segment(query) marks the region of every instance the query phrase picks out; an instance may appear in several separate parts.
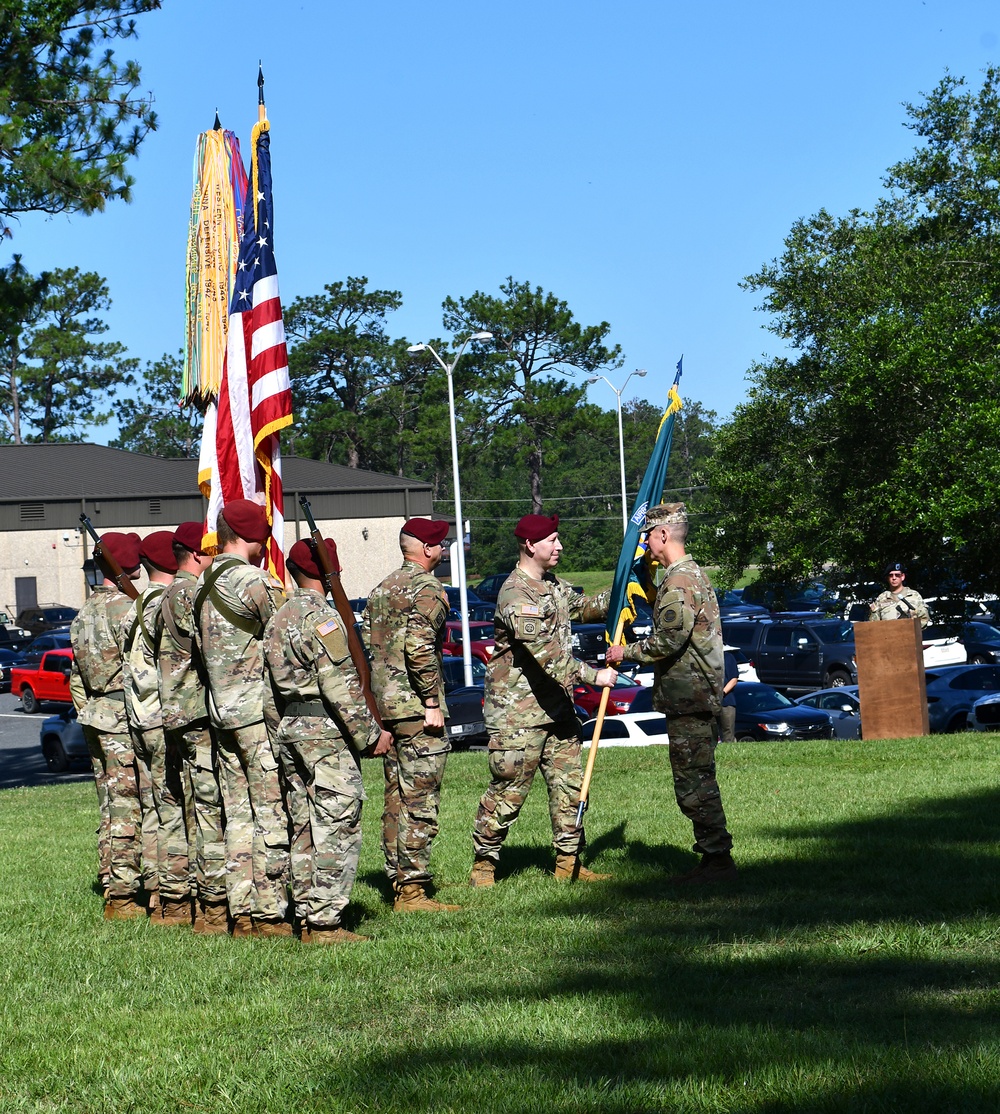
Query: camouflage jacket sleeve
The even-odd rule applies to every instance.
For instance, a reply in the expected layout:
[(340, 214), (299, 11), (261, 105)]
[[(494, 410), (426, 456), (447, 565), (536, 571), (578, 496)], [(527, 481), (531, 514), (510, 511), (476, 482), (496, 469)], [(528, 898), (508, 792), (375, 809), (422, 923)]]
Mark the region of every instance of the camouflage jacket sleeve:
[(624, 660), (651, 663), (677, 656), (687, 647), (706, 602), (699, 578), (688, 575), (687, 562), (679, 562), (669, 568), (654, 605), (653, 630), (649, 638), (624, 646)]
[(447, 609), (439, 585), (435, 582), (416, 585), (412, 608), (408, 616), (404, 647), (407, 667), (413, 689), (424, 706), (428, 700), (439, 700), (443, 687), (441, 652), (439, 646), (439, 636), (447, 616)]
[(380, 729), (368, 707), (357, 671), (350, 654), (347, 631), (339, 615), (332, 613), (313, 628), (312, 637), (317, 643), (317, 677), (322, 698), (341, 730), (342, 734), (359, 752), (378, 743)]
[(578, 594), (570, 588), (570, 611), (571, 619), (576, 622), (597, 622), (606, 620), (611, 592), (610, 588), (595, 596), (586, 596)]

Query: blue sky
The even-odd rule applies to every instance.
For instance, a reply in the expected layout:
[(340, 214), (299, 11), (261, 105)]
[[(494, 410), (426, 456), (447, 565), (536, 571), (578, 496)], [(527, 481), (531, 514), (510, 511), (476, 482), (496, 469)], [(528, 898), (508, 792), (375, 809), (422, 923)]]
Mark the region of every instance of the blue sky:
[[(371, 1), (346, 5), (339, 0), (164, 0), (162, 11), (140, 19), (140, 38), (117, 49), (140, 63), (161, 120), (134, 163), (135, 201), (91, 217), (23, 218), (9, 245), (32, 271), (76, 264), (106, 276), (114, 302), (109, 333), (143, 361), (182, 347), (185, 248), (195, 140), (219, 111), (223, 124), (239, 134), (246, 156), (256, 112), (257, 60), (262, 58), (272, 135), (276, 254), (284, 303), (351, 275), (367, 275), (372, 286), (402, 291), (404, 306), (390, 321), (391, 334), (415, 341), (442, 335), (440, 302), (480, 290), (495, 292), (507, 274), (543, 287), (566, 301), (582, 324), (607, 320), (626, 357), (617, 384), (635, 367), (650, 371), (627, 390), (663, 403), (679, 355), (685, 358), (684, 394), (725, 415), (744, 397), (746, 368), (780, 346), (738, 281), (778, 254), (793, 220), (825, 207), (835, 213), (873, 204), (885, 169), (915, 146), (901, 107), (932, 88), (948, 68), (978, 86), (983, 68), (1000, 59), (1000, 8), (994, 0), (830, 0), (694, 4), (646, 0)], [(605, 383), (589, 387), (591, 400), (608, 409), (615, 399)]]

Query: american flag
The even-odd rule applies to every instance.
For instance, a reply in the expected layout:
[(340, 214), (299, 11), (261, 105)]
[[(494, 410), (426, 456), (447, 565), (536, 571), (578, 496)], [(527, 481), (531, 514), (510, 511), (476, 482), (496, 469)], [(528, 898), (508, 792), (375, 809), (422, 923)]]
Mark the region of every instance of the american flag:
[(202, 466), (211, 470), (211, 488), (206, 528), (207, 539), (214, 535), (219, 511), (233, 498), (247, 498), (264, 504), (272, 528), (267, 547), (267, 567), (274, 577), (284, 583), (283, 530), (283, 503), (279, 431), (292, 423), (292, 406), (287, 355), (273, 248), (273, 209), (268, 131), (266, 123), (254, 128), (254, 155), (245, 208), (245, 226), (230, 303), (227, 349), (216, 414), (207, 412), (202, 444), (209, 456)]

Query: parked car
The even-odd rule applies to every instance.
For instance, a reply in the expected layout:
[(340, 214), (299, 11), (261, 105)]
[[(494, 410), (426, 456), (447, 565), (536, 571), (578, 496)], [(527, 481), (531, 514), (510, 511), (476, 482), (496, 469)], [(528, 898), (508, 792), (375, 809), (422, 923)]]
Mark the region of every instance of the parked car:
[[(661, 713), (648, 710), (641, 712), (632, 711), (604, 720), (599, 746), (645, 746), (655, 744), (668, 744), (667, 718)], [(589, 746), (592, 742), (597, 719), (591, 718), (581, 725), (581, 735), (584, 746)]]
[(40, 662), (46, 651), (56, 649), (71, 649), (71, 641), (68, 633), (54, 632), (49, 632), (35, 638), (17, 654), (18, 664), (35, 664)]
[[(486, 601), (468, 602), (468, 615), (470, 622), (493, 622), (496, 608), (496, 604)], [(461, 623), (461, 608), (454, 607), (449, 610), (448, 620)]]
[(644, 639), (651, 635), (653, 627), (653, 610), (645, 598), (637, 597), (634, 601), (636, 613), (636, 618), (626, 623), (624, 629), (625, 640), (630, 643)]
[(56, 714), (48, 717), (41, 723), (40, 734), (41, 747), (49, 773), (60, 773), (66, 771), (72, 762), (90, 764), (91, 759), (82, 728), (78, 723), (76, 709), (70, 706)]
[(477, 744), (485, 744), (488, 740), (484, 717), (484, 692), (485, 666), (477, 657), (472, 659), (473, 685), (465, 686), (464, 664), (461, 658), (444, 658), (444, 683), (448, 717), (445, 722), (445, 729), (452, 744), (466, 746)]
[(13, 665), (16, 663), (18, 655), (14, 651), (6, 649), (0, 649), (0, 693), (9, 693), (11, 690), (11, 673)]
[(799, 698), (795, 702), (801, 706), (808, 707), (827, 713), (830, 717), (833, 725), (834, 737), (844, 739), (861, 739), (861, 717), (857, 686), (842, 686), (837, 688), (821, 690)]
[(744, 589), (740, 588), (723, 592), (717, 589), (716, 594), (720, 611), (720, 617), (724, 620), (739, 619), (770, 618), (770, 611), (760, 604), (749, 603), (744, 600)]
[[(626, 676), (620, 676), (611, 691), (606, 710), (606, 715), (615, 715), (630, 711), (633, 700), (643, 690), (643, 686), (632, 683)], [(584, 683), (576, 686), (574, 690), (574, 703), (587, 712), (587, 718), (596, 714), (604, 689), (596, 685)]]
[(12, 651), (19, 651), (28, 645), (32, 639), (32, 633), (27, 629), (14, 625), (0, 625), (0, 648)]
[(510, 574), (510, 570), (486, 576), (475, 588), (476, 595), (484, 601), (496, 603), (499, 591), (505, 581)]
[(761, 682), (791, 691), (804, 692), (853, 684), (857, 681), (853, 626), (842, 619), (816, 619), (742, 621), (722, 623), (725, 643), (743, 651), (755, 667)]
[(935, 668), (940, 666), (965, 663), (968, 658), (967, 647), (959, 640), (960, 628), (950, 624), (944, 625), (930, 625), (922, 631), (923, 659), (925, 668)]
[[(484, 663), (492, 656), (495, 646), (494, 626), (492, 622), (469, 622), (470, 648), (472, 656), (478, 658)], [(462, 622), (446, 621), (443, 649), (445, 654), (462, 656)]]
[(992, 623), (974, 621), (964, 625), (960, 638), (967, 652), (967, 659), (970, 664), (991, 664), (1000, 661), (1000, 627)]
[(815, 709), (798, 705), (768, 684), (740, 682), (733, 690), (736, 701), (735, 736), (738, 741), (790, 739), (828, 739), (833, 737), (833, 727), (830, 716)]
[(34, 714), (40, 711), (42, 702), (48, 701), (72, 703), (69, 688), (69, 679), (73, 655), (72, 649), (55, 649), (47, 651), (37, 665), (14, 665), (11, 674), (11, 692), (20, 697), (23, 711), (27, 714)]
[(604, 665), (606, 658), (607, 642), (605, 625), (600, 623), (571, 623), (571, 643), (574, 656), (594, 665)]
[(952, 665), (926, 672), (925, 676), (930, 728), (932, 732), (952, 732), (964, 730), (968, 727), (973, 704), (987, 693), (1000, 693), (1000, 665)]
[(26, 608), (19, 613), (17, 620), (17, 625), (30, 631), (32, 635), (36, 636), (53, 629), (68, 627), (77, 613), (77, 609), (62, 605)]
[[(445, 585), (444, 587), (448, 598), (449, 608), (454, 609), (460, 608), (460, 590), (457, 586)], [(481, 598), (471, 586), (467, 586), (466, 596), (469, 604), (484, 602)]]
[(974, 702), (968, 721), (974, 730), (981, 731), (1000, 731), (1000, 691), (982, 697)]
[(759, 580), (744, 587), (741, 601), (742, 605), (752, 604), (765, 608), (773, 613), (781, 612), (839, 614), (841, 606), (838, 594), (828, 590), (822, 582), (817, 580), (808, 581), (793, 585), (785, 585)]
[[(726, 645), (725, 650), (733, 653), (736, 659), (740, 681), (756, 682), (760, 680), (753, 662), (747, 656), (744, 652), (735, 647)], [(653, 685), (655, 675), (654, 666), (642, 664), (625, 671), (619, 669), (619, 677), (625, 677), (635, 684), (648, 687)]]

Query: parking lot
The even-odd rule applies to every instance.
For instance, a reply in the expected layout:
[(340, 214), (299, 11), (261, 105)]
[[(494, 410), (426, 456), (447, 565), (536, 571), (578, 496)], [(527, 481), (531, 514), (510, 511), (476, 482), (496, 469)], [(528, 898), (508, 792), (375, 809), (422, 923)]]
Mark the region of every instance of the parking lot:
[(72, 766), (68, 772), (57, 775), (49, 774), (40, 746), (40, 727), (45, 718), (59, 710), (60, 705), (45, 705), (42, 714), (24, 715), (18, 698), (4, 693), (0, 698), (0, 788), (45, 785), (61, 782), (84, 780), (91, 777), (90, 771), (81, 765)]

